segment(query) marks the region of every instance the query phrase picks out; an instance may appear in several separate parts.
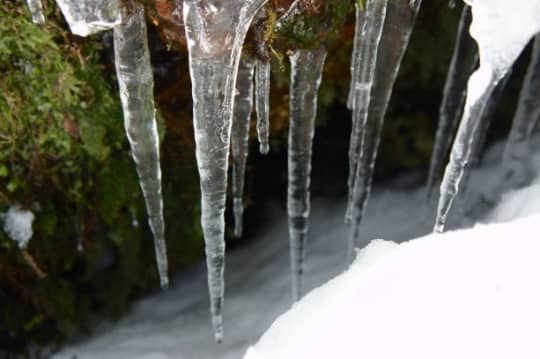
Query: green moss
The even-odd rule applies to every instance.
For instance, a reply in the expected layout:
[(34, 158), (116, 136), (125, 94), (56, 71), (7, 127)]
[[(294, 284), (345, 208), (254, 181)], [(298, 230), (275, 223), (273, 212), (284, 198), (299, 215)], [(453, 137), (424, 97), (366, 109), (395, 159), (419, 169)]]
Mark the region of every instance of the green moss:
[[(152, 238), (146, 220), (146, 212), (133, 162), (130, 157), (114, 78), (110, 77), (107, 50), (99, 36), (82, 39), (69, 34), (57, 12), (50, 11), (47, 25), (40, 27), (33, 24), (22, 1), (0, 3), (0, 144), (0, 213), (16, 202), (35, 212), (34, 234), (27, 251), (47, 277), (41, 280), (16, 246), (0, 230), (0, 353), (23, 352), (29, 343), (44, 344), (58, 343), (72, 333), (89, 327), (90, 318), (102, 316), (117, 317), (124, 313), (137, 294), (159, 286), (154, 260)], [(193, 194), (184, 196), (181, 204), (166, 205), (167, 223), (176, 223), (169, 228), (171, 273), (201, 257), (202, 244), (193, 203), (198, 202), (198, 190), (192, 190)], [(193, 188), (197, 178), (191, 162), (180, 162), (175, 167), (175, 172), (164, 176), (164, 197), (175, 198), (181, 190)], [(167, 136), (164, 126), (160, 124), (161, 136)]]
[(305, 49), (317, 47), (327, 41), (330, 36), (334, 35), (340, 31), (349, 13), (353, 8), (351, 0), (328, 0), (320, 3), (320, 9), (308, 9), (299, 13), (284, 21), (280, 28), (275, 28), (276, 33), (273, 37), (275, 45), (271, 45), (283, 50), (296, 49)]

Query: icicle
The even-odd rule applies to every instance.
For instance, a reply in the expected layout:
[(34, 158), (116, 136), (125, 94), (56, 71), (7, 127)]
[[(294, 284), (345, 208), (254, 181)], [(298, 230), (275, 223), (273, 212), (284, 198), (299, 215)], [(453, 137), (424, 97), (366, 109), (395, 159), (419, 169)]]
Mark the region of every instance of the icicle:
[[(499, 81), (503, 78), (528, 42), (540, 29), (537, 15), (540, 11), (540, 0), (517, 0), (511, 3), (506, 0), (478, 1), (468, 1), (472, 7), (473, 18), (470, 30), (471, 35), (478, 42), (480, 57), (480, 67), (470, 78), (468, 84), (467, 98), (461, 122), (453, 145), (449, 163), (446, 168), (441, 187), (441, 192), (434, 229), (435, 232), (443, 232), (448, 213), (454, 198), (457, 193), (464, 169), (470, 158), (472, 142), (478, 127), (478, 119), (482, 114), (487, 102)], [(516, 21), (520, 24), (516, 28)]]
[(77, 35), (86, 36), (101, 31), (110, 29), (121, 23), (121, 17), (120, 0), (56, 0), (72, 32)]
[(351, 76), (348, 96), (347, 103), (347, 107), (349, 110), (353, 110), (354, 104), (355, 83), (357, 80), (356, 70), (360, 68), (361, 64), (361, 60), (360, 51), (362, 44), (363, 37), (362, 30), (364, 26), (365, 16), (365, 10), (360, 7), (358, 3), (355, 3), (355, 27), (353, 43), (353, 49), (351, 59), (351, 67), (350, 65)]
[(245, 169), (248, 151), (249, 139), (249, 126), (253, 104), (253, 81), (255, 61), (245, 56), (241, 59), (238, 71), (236, 86), (236, 92), (234, 102), (234, 115), (232, 127), (231, 145), (232, 163), (232, 184), (233, 210), (235, 222), (234, 233), (235, 237), (241, 237), (243, 226), (243, 204), (244, 182)]
[(456, 6), (456, 0), (449, 0), (448, 6), (450, 9), (454, 9)]
[[(531, 134), (536, 124), (540, 119), (540, 35), (537, 35), (534, 41), (532, 55), (525, 79), (520, 93), (519, 100), (509, 137), (506, 144), (503, 156), (503, 165), (508, 176), (513, 175), (516, 170), (525, 165), (524, 162), (530, 152), (529, 142)], [(512, 167), (518, 166), (517, 169)]]
[(443, 99), (439, 111), (439, 120), (434, 147), (431, 158), (427, 184), (427, 194), (429, 199), (431, 197), (435, 183), (439, 177), (450, 148), (451, 142), (454, 136), (465, 100), (466, 94), (467, 80), (477, 65), (478, 61), (478, 51), (476, 43), (471, 37), (468, 31), (472, 18), (471, 8), (465, 4), (462, 10), (457, 36), (456, 43), (444, 89)]
[[(352, 87), (349, 93), (353, 95), (351, 104), (353, 110), (352, 123), (352, 127), (349, 150), (349, 176), (348, 180), (349, 198), (346, 215), (346, 223), (352, 218), (352, 201), (354, 189), (355, 178), (359, 155), (360, 147), (359, 148), (360, 137), (364, 130), (366, 124), (372, 87), (377, 60), (377, 55), (386, 16), (387, 0), (367, 0), (365, 13), (361, 31), (357, 34), (355, 28), (355, 36), (360, 35), (362, 39), (354, 39), (355, 46), (361, 46), (353, 50), (353, 58), (351, 62), (354, 64)], [(359, 6), (357, 4), (357, 15)]]
[(124, 125), (131, 148), (132, 156), (135, 162), (149, 217), (149, 224), (154, 236), (156, 259), (162, 288), (168, 287), (166, 245), (164, 236), (163, 203), (161, 195), (161, 173), (159, 157), (159, 143), (153, 96), (153, 77), (147, 39), (147, 32), (143, 5), (133, 0), (129, 5), (124, 21), (114, 29), (114, 48), (116, 69), (124, 117)]
[(38, 24), (44, 24), (45, 22), (45, 17), (43, 12), (43, 8), (41, 0), (26, 0), (26, 2), (31, 14), (33, 23)]
[(269, 61), (265, 61), (257, 60), (255, 80), (256, 81), (255, 90), (257, 121), (257, 128), (258, 140), (260, 145), (259, 150), (261, 154), (268, 154), (269, 150), (269, 116), (270, 76), (271, 66)]
[(378, 147), (382, 132), (382, 128), (386, 111), (396, 77), (411, 34), (420, 5), (420, 0), (410, 2), (406, 0), (393, 0), (388, 2), (385, 24), (379, 47), (374, 80), (366, 124), (362, 133), (359, 156), (354, 185), (352, 215), (353, 216), (350, 249), (351, 257), (354, 247), (358, 246), (359, 234), (359, 226), (362, 219), (371, 189), (371, 183)]
[(224, 272), (225, 250), (224, 232), (225, 228), (224, 216), (226, 195), (227, 174), (233, 107), (232, 100), (243, 41), (253, 18), (267, 0), (183, 0), (183, 16), (188, 44), (193, 103), (193, 118), (195, 131), (197, 164), (201, 180), (201, 206), (202, 216), (201, 221), (206, 248), (210, 305), (216, 340), (221, 341), (223, 337), (222, 320), (222, 312), (224, 289)]
[(291, 65), (290, 104), (290, 123), (288, 143), (288, 191), (287, 204), (289, 220), (290, 252), (291, 259), (293, 300), (298, 300), (302, 292), (302, 282), (304, 251), (308, 228), (308, 220), (310, 209), (310, 195), (309, 191), (311, 166), (312, 144), (317, 106), (317, 95), (322, 76), (322, 72), (326, 55), (326, 49), (322, 47), (314, 50), (297, 50), (289, 57)]
[(470, 163), (468, 163), (464, 170), (463, 178), (461, 183), (462, 189), (462, 194), (466, 194), (469, 180), (473, 168), (477, 167), (480, 162), (481, 155), (487, 139), (487, 135), (501, 97), (508, 82), (511, 72), (510, 70), (505, 77), (498, 83), (489, 99), (483, 112), (478, 121), (478, 128), (471, 143), (471, 148)]

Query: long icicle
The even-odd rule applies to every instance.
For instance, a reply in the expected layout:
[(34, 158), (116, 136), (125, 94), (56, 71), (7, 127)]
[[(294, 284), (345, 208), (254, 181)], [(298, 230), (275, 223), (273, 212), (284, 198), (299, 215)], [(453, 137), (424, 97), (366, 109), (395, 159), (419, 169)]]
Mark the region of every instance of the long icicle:
[(461, 183), (462, 189), (462, 194), (466, 194), (470, 177), (473, 169), (479, 165), (481, 158), (482, 151), (485, 146), (489, 129), (495, 115), (499, 101), (505, 89), (511, 74), (510, 70), (505, 77), (497, 84), (491, 96), (488, 101), (484, 110), (478, 121), (478, 129), (474, 136), (471, 145), (470, 163), (468, 163), (464, 170), (463, 178)]
[(255, 79), (256, 83), (255, 88), (255, 92), (257, 120), (257, 130), (259, 145), (260, 143), (259, 150), (261, 154), (269, 154), (269, 114), (270, 110), (269, 106), (270, 90), (270, 82), (271, 66), (270, 61), (257, 60), (255, 74)]
[(365, 10), (357, 3), (355, 3), (355, 26), (353, 44), (353, 48), (352, 52), (350, 69), (351, 73), (351, 77), (347, 101), (347, 107), (349, 110), (353, 110), (354, 104), (355, 82), (357, 81), (357, 77), (356, 73), (361, 65), (361, 61), (360, 50), (362, 46), (363, 42), (363, 37), (362, 30), (364, 26), (365, 16)]
[(195, 134), (197, 163), (200, 177), (201, 199), (201, 222), (205, 243), (205, 248), (207, 259), (210, 306), (215, 337), (219, 343), (223, 338), (222, 313), (224, 290), (225, 240), (225, 225), (224, 216), (225, 210), (228, 161), (233, 110), (233, 96), (242, 46), (247, 32), (253, 18), (267, 0), (184, 0), (183, 5), (183, 16), (188, 47), (193, 103), (193, 118)]
[(133, 1), (130, 2), (122, 23), (114, 28), (114, 48), (116, 69), (124, 117), (124, 125), (131, 148), (132, 156), (135, 162), (148, 213), (150, 227), (154, 236), (156, 259), (162, 288), (168, 287), (167, 268), (167, 259), (164, 229), (163, 210), (159, 148), (159, 142), (153, 96), (153, 77), (147, 38), (147, 32), (143, 5)]
[(354, 39), (355, 47), (360, 46), (353, 51), (353, 58), (351, 61), (356, 69), (352, 73), (353, 78), (351, 84), (350, 94), (352, 94), (352, 100), (351, 104), (353, 112), (352, 117), (352, 126), (349, 149), (349, 172), (348, 183), (349, 197), (345, 219), (348, 223), (352, 218), (352, 209), (354, 186), (356, 179), (356, 169), (358, 165), (360, 146), (360, 139), (366, 124), (377, 60), (377, 55), (385, 21), (387, 5), (388, 0), (367, 0), (365, 7), (365, 19), (363, 22), (361, 30), (357, 33), (355, 28), (355, 36), (360, 35), (362, 39)]
[(26, 2), (31, 14), (33, 23), (38, 24), (44, 24), (45, 22), (45, 17), (43, 12), (43, 8), (41, 0), (26, 0)]
[(539, 34), (535, 38), (530, 62), (522, 88), (520, 92), (519, 100), (512, 126), (505, 148), (503, 155), (503, 166), (507, 176), (515, 176), (526, 164), (524, 163), (530, 152), (530, 136), (540, 118), (540, 36)]
[(249, 140), (249, 127), (253, 104), (253, 82), (255, 61), (244, 55), (241, 59), (238, 71), (236, 86), (236, 92), (234, 102), (234, 114), (232, 127), (231, 146), (232, 168), (232, 190), (234, 221), (235, 219), (234, 234), (235, 237), (241, 237), (243, 230), (243, 214), (244, 210), (243, 201), (245, 170), (248, 152)]
[(406, 0), (394, 0), (388, 2), (385, 24), (379, 47), (376, 69), (367, 119), (362, 135), (360, 147), (361, 147), (354, 186), (352, 215), (353, 215), (349, 254), (352, 258), (354, 248), (359, 246), (359, 228), (369, 197), (375, 161), (383, 127), (384, 119), (395, 81), (419, 10), (421, 0), (410, 1)]
[(310, 182), (312, 147), (317, 106), (317, 96), (327, 51), (324, 47), (311, 50), (297, 50), (289, 57), (291, 65), (290, 100), (290, 119), (288, 145), (288, 180), (287, 203), (289, 222), (290, 255), (292, 274), (292, 286), (293, 300), (297, 301), (302, 293), (303, 260), (308, 229), (308, 220), (310, 209)]
[[(464, 170), (470, 159), (472, 145), (478, 126), (478, 120), (485, 108), (486, 104), (499, 81), (505, 76), (523, 49), (529, 41), (540, 29), (537, 15), (540, 10), (540, 0), (517, 0), (511, 3), (504, 0), (495, 0), (488, 6), (482, 2), (471, 2), (473, 18), (470, 30), (471, 36), (478, 42), (480, 57), (480, 68), (470, 76), (468, 84), (467, 97), (462, 119), (453, 145), (449, 163), (446, 168), (440, 191), (440, 196), (434, 228), (434, 232), (443, 232), (447, 216), (460, 185)], [(513, 22), (516, 17), (520, 19), (520, 31), (512, 32), (505, 32), (505, 36), (494, 36), (499, 30), (513, 27)]]
[(466, 96), (467, 80), (474, 70), (478, 63), (478, 51), (476, 43), (470, 35), (468, 30), (472, 19), (472, 15), (470, 6), (464, 5), (461, 15), (456, 41), (456, 43), (445, 84), (442, 103), (439, 109), (439, 121), (428, 174), (427, 187), (427, 197), (431, 198), (436, 181), (440, 178), (440, 174), (449, 151), (462, 111)]

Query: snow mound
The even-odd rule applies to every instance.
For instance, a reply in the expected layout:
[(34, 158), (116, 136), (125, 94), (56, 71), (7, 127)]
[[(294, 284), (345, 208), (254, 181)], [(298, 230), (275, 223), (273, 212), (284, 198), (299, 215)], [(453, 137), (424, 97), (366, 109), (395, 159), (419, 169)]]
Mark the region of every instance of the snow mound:
[[(536, 202), (536, 208), (529, 207), (528, 217), (505, 223), (476, 226), (470, 229), (430, 235), (398, 245), (379, 240), (375, 241), (358, 254), (358, 258), (348, 271), (311, 292), (288, 312), (278, 318), (257, 344), (248, 350), (243, 359), (298, 358), (312, 359), (325, 358), (430, 358), (475, 358), (540, 358), (540, 345), (536, 337), (540, 327), (540, 287), (537, 276), (540, 271), (540, 241), (536, 235), (540, 215), (530, 213), (539, 209)], [(495, 211), (495, 217), (505, 219), (514, 216), (519, 197), (540, 198), (540, 185), (507, 195), (503, 206)]]

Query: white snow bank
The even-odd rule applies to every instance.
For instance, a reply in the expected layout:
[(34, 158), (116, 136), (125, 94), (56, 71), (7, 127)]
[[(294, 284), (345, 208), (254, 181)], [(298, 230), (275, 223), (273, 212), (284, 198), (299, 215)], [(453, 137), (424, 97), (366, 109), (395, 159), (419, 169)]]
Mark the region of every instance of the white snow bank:
[(502, 219), (525, 215), (529, 217), (506, 223), (476, 226), (470, 229), (431, 235), (397, 245), (379, 240), (373, 242), (361, 252), (349, 270), (309, 294), (289, 311), (276, 320), (257, 345), (249, 349), (243, 359), (298, 358), (310, 359), (345, 358), (412, 358), (419, 359), (536, 358), (540, 358), (540, 342), (537, 337), (540, 330), (540, 283), (537, 278), (540, 271), (540, 240), (537, 235), (540, 215), (530, 213), (538, 213), (540, 200), (533, 201), (528, 211), (515, 212), (525, 199), (540, 199), (540, 185), (534, 185), (526, 189), (508, 194), (493, 216)]

